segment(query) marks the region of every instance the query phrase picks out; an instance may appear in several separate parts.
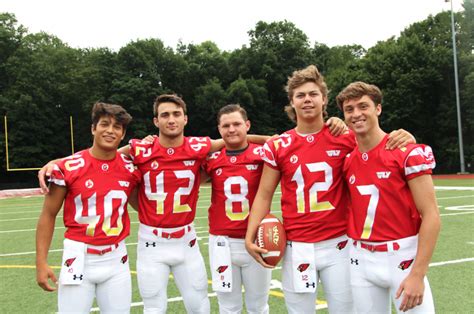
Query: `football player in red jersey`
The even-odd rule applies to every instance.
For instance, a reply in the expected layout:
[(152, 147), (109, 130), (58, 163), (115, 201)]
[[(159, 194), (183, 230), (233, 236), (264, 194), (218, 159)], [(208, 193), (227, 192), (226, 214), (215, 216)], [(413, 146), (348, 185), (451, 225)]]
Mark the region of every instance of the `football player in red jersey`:
[(398, 311), (414, 313), (435, 313), (433, 299), (426, 275), (440, 230), (440, 218), (431, 175), (435, 162), (431, 147), (424, 145), (411, 144), (403, 148), (389, 151), (384, 149), (388, 136), (380, 127), (378, 120), (382, 110), (382, 93), (377, 86), (361, 82), (355, 82), (347, 86), (337, 97), (338, 106), (342, 109), (346, 122), (356, 135), (358, 146), (345, 160), (344, 171), (344, 178), (349, 188), (352, 206), (349, 213), (348, 236), (354, 240), (350, 247), (350, 266), (351, 283), (355, 306), (358, 313), (391, 313), (390, 297), (392, 298)]
[(159, 137), (152, 143), (133, 139), (126, 149), (141, 172), (143, 177), (138, 193), (140, 226), (139, 231), (137, 263), (137, 274), (140, 293), (143, 300), (145, 313), (165, 313), (167, 306), (167, 286), (170, 273), (173, 273), (175, 282), (181, 294), (188, 313), (210, 313), (210, 307), (207, 290), (208, 284), (204, 261), (200, 251), (193, 222), (195, 217), (200, 181), (200, 173), (201, 165), (210, 151), (222, 148), (223, 140), (212, 140), (208, 137), (184, 137), (184, 128), (187, 123), (186, 104), (181, 98), (175, 95), (160, 95), (154, 103), (154, 124), (159, 130)]
[[(345, 313), (354, 311), (349, 280), (347, 224), (347, 210), (349, 202), (342, 172), (345, 155), (353, 150), (356, 144), (354, 135), (350, 132), (337, 136), (333, 136), (324, 122), (325, 111), (327, 104), (328, 90), (324, 79), (315, 66), (310, 66), (302, 70), (295, 71), (288, 81), (287, 88), (290, 104), (286, 109), (289, 116), (297, 124), (296, 128), (281, 134), (278, 138), (269, 140), (264, 146), (263, 155), (265, 163), (259, 188), (251, 210), (245, 243), (249, 253), (263, 265), (267, 267), (259, 254), (264, 251), (254, 244), (255, 236), (258, 225), (270, 208), (273, 194), (281, 178), (281, 204), (283, 223), (287, 234), (288, 244), (282, 266), (282, 282), (288, 313), (310, 313), (315, 311), (316, 289), (318, 279), (322, 282), (330, 313)], [(413, 141), (412, 135), (404, 131), (398, 131), (394, 136), (395, 140), (390, 145), (404, 145), (407, 139)]]
[(128, 125), (132, 118), (121, 106), (102, 103), (96, 103), (92, 110), (92, 124), (93, 144), (91, 148), (79, 152), (58, 162), (52, 173), (50, 192), (45, 197), (43, 208), (38, 221), (36, 239), (36, 258), (37, 282), (46, 291), (56, 291), (55, 285), (51, 285), (50, 280), (56, 283), (56, 276), (46, 261), (53, 234), (56, 217), (64, 202), (63, 222), (66, 228), (62, 263), (58, 287), (58, 313), (72, 312), (79, 313), (89, 313), (95, 296), (101, 311), (105, 313), (129, 313), (131, 304), (131, 280), (127, 252), (124, 241), (130, 230), (130, 222), (127, 210), (127, 200), (140, 179), (140, 175), (128, 158), (118, 153), (117, 149), (124, 136)]
[(260, 155), (261, 145), (247, 142), (247, 135), (250, 125), (245, 109), (239, 105), (231, 104), (221, 108), (217, 114), (218, 128), (226, 147), (209, 155), (203, 167), (207, 174), (212, 180), (212, 189), (211, 204), (209, 208), (209, 255), (213, 289), (217, 294), (220, 313), (241, 313), (243, 308), (242, 301), (242, 284), (245, 290), (245, 305), (248, 313), (269, 313), (268, 298), (271, 276), (271, 270), (265, 268), (255, 261), (246, 251), (244, 242), (249, 212), (258, 187), (263, 166), (263, 161)]

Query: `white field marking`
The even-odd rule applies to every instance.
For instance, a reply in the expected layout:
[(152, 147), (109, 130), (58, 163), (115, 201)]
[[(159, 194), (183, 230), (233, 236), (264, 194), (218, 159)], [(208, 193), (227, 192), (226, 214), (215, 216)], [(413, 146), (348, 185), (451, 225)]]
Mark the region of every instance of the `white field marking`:
[(469, 205), (451, 206), (445, 207), (446, 210), (463, 211), (470, 211), (474, 210), (474, 204), (469, 204)]
[(445, 214), (440, 214), (440, 216), (455, 216), (459, 215), (474, 214), (474, 211), (470, 211), (470, 212), (453, 213)]
[[(0, 220), (0, 222), (7, 222), (14, 221), (31, 220), (38, 220), (38, 217), (35, 217), (31, 218), (22, 218), (8, 219)], [(62, 215), (58, 215), (57, 218), (61, 218), (63, 217)]]
[(471, 262), (474, 261), (474, 258), (466, 258), (462, 259), (455, 260), (440, 262), (430, 263), (429, 266), (430, 267), (445, 266), (443, 265), (455, 264), (467, 262)]
[[(8, 233), (27, 232), (36, 231), (36, 228), (32, 229), (26, 229), (12, 230), (0, 231), (0, 234)], [(467, 214), (474, 214), (474, 211), (469, 211), (467, 212), (458, 213), (440, 214), (440, 216), (453, 216)], [(199, 217), (195, 217), (195, 219), (204, 219), (208, 217), (206, 216), (203, 216)], [(57, 229), (63, 229), (66, 227), (55, 227), (55, 231)], [(130, 223), (133, 224), (137, 224), (140, 222), (138, 221), (134, 221)], [(272, 211), (272, 213), (281, 213), (281, 211)], [(200, 228), (207, 228), (205, 227), (198, 227), (195, 229)], [(207, 237), (201, 237), (204, 238), (209, 238)], [(200, 239), (200, 237), (197, 238)]]
[(466, 242), (467, 244), (474, 245), (474, 242)]
[[(19, 256), (25, 255), (29, 255), (36, 254), (36, 252), (35, 251), (31, 251), (29, 252), (24, 252), (12, 253), (0, 254), (0, 257)], [(48, 252), (50, 253), (61, 252), (64, 250), (62, 249), (50, 249)], [(135, 246), (139, 243), (135, 242), (133, 243), (126, 243), (126, 246)], [(208, 243), (207, 242), (203, 243), (204, 242), (199, 242), (200, 238), (198, 237), (197, 236), (198, 244), (203, 244), (208, 245)], [(203, 231), (206, 232), (207, 232), (207, 230)]]
[(10, 212), (4, 213), (0, 213), (0, 215), (6, 215), (11, 214), (9, 215), (15, 214), (30, 213), (38, 213), (38, 214), (41, 212), (41, 208), (40, 210), (30, 211), (20, 211)]
[(474, 191), (474, 187), (465, 187), (447, 186), (435, 186), (435, 190), (446, 191), (452, 190), (461, 191)]
[(452, 199), (467, 198), (473, 198), (474, 196), (474, 195), (462, 195), (464, 196), (460, 196), (446, 197), (437, 197), (437, 200), (443, 200)]
[[(183, 298), (181, 297), (173, 297), (175, 298), (170, 298), (166, 301), (169, 302), (179, 302), (183, 300)], [(131, 305), (131, 307), (134, 307), (143, 306), (143, 302), (132, 302)], [(101, 310), (97, 307), (91, 309), (91, 312), (98, 312)], [(208, 297), (216, 297), (216, 293), (208, 293)]]

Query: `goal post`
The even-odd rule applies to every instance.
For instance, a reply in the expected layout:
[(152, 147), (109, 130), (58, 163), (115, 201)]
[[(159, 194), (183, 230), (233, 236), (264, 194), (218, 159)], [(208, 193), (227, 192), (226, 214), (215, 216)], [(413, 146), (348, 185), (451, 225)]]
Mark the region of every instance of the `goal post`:
[[(7, 117), (5, 114), (4, 118), (4, 122), (5, 142), (5, 152), (6, 168), (7, 172), (14, 171), (30, 171), (42, 169), (40, 168), (35, 167), (27, 168), (10, 168), (9, 152), (8, 137), (8, 124)], [(72, 154), (74, 154), (74, 141), (73, 124), (73, 120), (71, 115), (69, 118), (70, 127), (71, 149)]]

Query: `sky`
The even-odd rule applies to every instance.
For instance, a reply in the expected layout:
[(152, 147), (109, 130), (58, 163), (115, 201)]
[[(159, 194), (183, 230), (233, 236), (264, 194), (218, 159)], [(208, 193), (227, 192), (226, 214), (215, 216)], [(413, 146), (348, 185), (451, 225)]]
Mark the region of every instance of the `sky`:
[[(197, 44), (209, 40), (215, 42), (220, 49), (230, 51), (249, 44), (248, 31), (254, 29), (258, 21), (270, 22), (287, 20), (293, 23), (307, 35), (312, 46), (316, 42), (332, 46), (359, 44), (366, 48), (372, 47), (379, 41), (383, 41), (393, 36), (397, 37), (407, 26), (443, 11), (450, 11), (451, 3), (441, 0), (286, 0), (155, 0), (1, 0), (0, 4), (0, 12), (14, 13), (18, 23), (26, 27), (31, 34), (42, 31), (56, 36), (73, 48), (90, 48), (107, 47), (116, 51), (130, 42), (142, 39), (157, 38), (162, 40), (167, 47), (176, 48), (179, 41), (185, 44)], [(461, 0), (452, 0), (455, 12), (462, 10)]]

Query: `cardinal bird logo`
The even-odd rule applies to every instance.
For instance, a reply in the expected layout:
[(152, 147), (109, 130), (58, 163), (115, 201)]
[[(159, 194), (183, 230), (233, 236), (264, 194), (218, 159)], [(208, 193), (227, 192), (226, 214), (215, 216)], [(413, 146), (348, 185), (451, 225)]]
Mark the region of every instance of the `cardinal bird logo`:
[(227, 265), (222, 265), (224, 266), (219, 266), (216, 271), (219, 273), (223, 273), (228, 267)]
[(70, 267), (71, 267), (74, 262), (76, 258), (75, 257), (73, 258), (67, 259), (64, 264), (65, 266)]
[(348, 242), (348, 240), (344, 240), (346, 241), (339, 242), (336, 246), (337, 249), (340, 250), (344, 249), (346, 246)]
[(192, 247), (194, 246), (196, 242), (196, 238), (194, 239), (189, 242), (189, 246)]
[(128, 255), (124, 255), (121, 259), (121, 263), (124, 264), (126, 263), (128, 259)]
[(409, 268), (413, 262), (415, 260), (413, 259), (409, 260), (403, 261), (399, 264), (398, 268), (402, 269), (400, 270), (405, 270)]
[(300, 264), (297, 268), (297, 269), (299, 272), (303, 272), (308, 269), (308, 268), (310, 264), (308, 263), (304, 263), (306, 264)]

